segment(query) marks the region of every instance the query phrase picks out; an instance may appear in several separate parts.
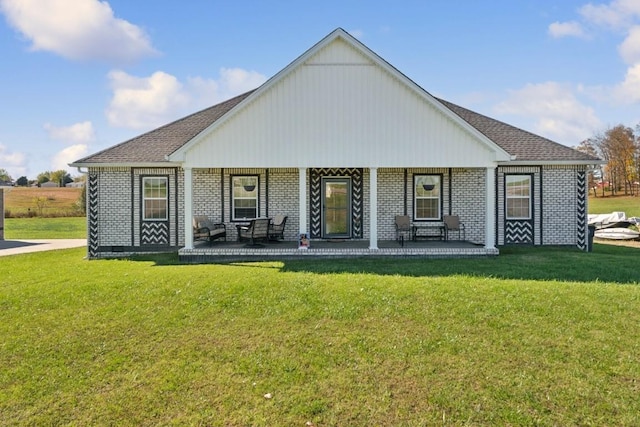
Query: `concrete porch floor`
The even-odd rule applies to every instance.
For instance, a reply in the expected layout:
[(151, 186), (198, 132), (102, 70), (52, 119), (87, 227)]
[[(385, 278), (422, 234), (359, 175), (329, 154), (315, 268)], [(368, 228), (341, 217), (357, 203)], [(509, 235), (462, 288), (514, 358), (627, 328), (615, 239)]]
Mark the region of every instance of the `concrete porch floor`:
[(225, 242), (214, 242), (210, 245), (206, 242), (197, 242), (193, 249), (187, 249), (183, 248), (179, 250), (179, 257), (182, 262), (197, 263), (239, 261), (257, 261), (287, 259), (305, 259), (309, 257), (330, 258), (359, 257), (416, 257), (429, 258), (495, 256), (499, 254), (498, 248), (485, 249), (484, 246), (464, 241), (438, 241), (428, 240), (406, 241), (403, 247), (396, 240), (386, 241), (378, 241), (378, 249), (369, 249), (369, 240), (312, 240), (309, 249), (299, 249), (296, 241), (284, 241), (264, 243), (252, 246), (244, 242), (229, 241)]

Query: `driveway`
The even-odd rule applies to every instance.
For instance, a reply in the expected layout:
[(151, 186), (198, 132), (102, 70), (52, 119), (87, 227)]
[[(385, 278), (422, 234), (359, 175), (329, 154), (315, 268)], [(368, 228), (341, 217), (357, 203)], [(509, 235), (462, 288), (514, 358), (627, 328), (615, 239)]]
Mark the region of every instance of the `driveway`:
[(0, 240), (0, 257), (4, 256), (36, 252), (72, 248), (87, 246), (87, 239), (51, 239), (49, 240)]

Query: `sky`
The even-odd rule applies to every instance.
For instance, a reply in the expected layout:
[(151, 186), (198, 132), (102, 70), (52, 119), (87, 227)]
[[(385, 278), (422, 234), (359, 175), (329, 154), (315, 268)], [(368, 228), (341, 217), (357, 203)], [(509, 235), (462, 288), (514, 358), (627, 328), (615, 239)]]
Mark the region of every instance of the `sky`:
[(325, 0), (321, 2), (236, 0), (0, 0), (0, 166), (15, 179), (24, 176), (33, 180), (40, 172), (67, 169), (74, 177), (80, 173), (67, 164), (260, 85), (338, 27), (343, 28), (431, 94), (571, 147), (620, 123), (633, 128), (640, 123), (640, 0), (585, 1), (567, 0), (438, 0), (404, 1)]

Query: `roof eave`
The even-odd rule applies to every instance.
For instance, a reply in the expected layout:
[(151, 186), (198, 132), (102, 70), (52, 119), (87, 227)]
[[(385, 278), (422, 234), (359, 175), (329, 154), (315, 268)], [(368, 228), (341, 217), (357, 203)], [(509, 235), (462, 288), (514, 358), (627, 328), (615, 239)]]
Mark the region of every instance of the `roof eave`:
[(498, 162), (498, 166), (528, 166), (551, 165), (599, 165), (606, 164), (606, 162), (598, 159), (593, 160), (518, 160), (502, 162)]
[(168, 162), (79, 162), (69, 163), (68, 166), (78, 168), (106, 168), (110, 167), (112, 168), (117, 167), (132, 168), (137, 167), (152, 168), (175, 167), (179, 166), (179, 162), (172, 162), (166, 161)]

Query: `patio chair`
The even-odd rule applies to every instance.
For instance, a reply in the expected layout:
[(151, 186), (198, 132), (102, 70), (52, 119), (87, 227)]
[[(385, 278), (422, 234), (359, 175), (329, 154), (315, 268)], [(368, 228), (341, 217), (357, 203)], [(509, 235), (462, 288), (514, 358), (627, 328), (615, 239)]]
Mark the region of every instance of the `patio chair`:
[(280, 240), (284, 240), (284, 232), (287, 216), (281, 215), (279, 214), (274, 217), (274, 219), (269, 226), (269, 240), (277, 241)]
[(449, 240), (449, 232), (454, 231), (458, 232), (458, 239), (459, 241), (462, 234), (462, 241), (466, 240), (466, 235), (465, 224), (461, 223), (458, 215), (444, 215), (443, 219), (445, 230), (445, 240)]
[(395, 222), (396, 240), (401, 244), (399, 245), (404, 246), (405, 236), (404, 238), (404, 233), (409, 233), (409, 236), (412, 236), (413, 229), (411, 223), (410, 217), (407, 215), (395, 215)]
[(194, 240), (208, 240), (210, 244), (217, 239), (226, 239), (226, 226), (222, 223), (214, 223), (206, 216), (193, 216), (193, 234)]
[(255, 241), (264, 240), (264, 241), (268, 240), (269, 234), (269, 229), (270, 219), (266, 218), (259, 218), (257, 219), (252, 219), (248, 227), (242, 227), (238, 228), (238, 236), (239, 240), (250, 240), (250, 245), (254, 246), (257, 245)]

